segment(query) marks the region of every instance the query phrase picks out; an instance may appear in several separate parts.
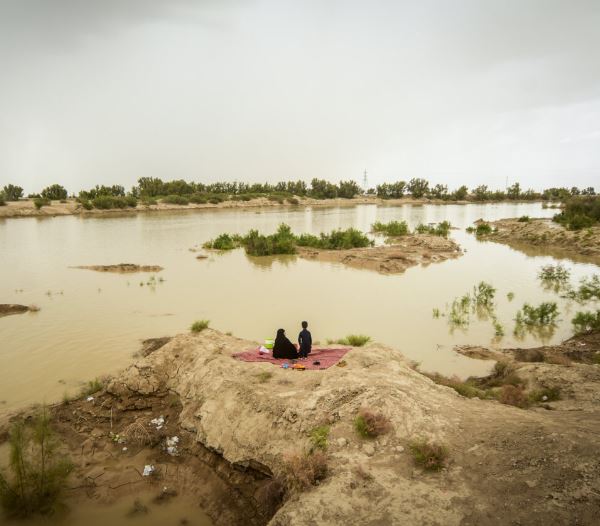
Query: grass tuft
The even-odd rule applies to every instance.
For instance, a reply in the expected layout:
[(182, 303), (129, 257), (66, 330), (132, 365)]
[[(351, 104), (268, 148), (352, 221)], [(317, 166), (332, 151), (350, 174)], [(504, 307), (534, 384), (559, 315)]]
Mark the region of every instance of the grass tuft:
[(447, 465), (448, 455), (448, 451), (445, 446), (432, 442), (423, 440), (419, 440), (410, 444), (410, 448), (415, 464), (428, 471), (439, 471)]
[(391, 430), (391, 423), (388, 417), (382, 413), (373, 411), (367, 408), (361, 408), (354, 421), (354, 427), (358, 434), (363, 438), (374, 438), (387, 433)]
[(195, 333), (199, 333), (208, 328), (210, 323), (209, 320), (197, 320), (192, 324), (190, 328), (191, 332)]

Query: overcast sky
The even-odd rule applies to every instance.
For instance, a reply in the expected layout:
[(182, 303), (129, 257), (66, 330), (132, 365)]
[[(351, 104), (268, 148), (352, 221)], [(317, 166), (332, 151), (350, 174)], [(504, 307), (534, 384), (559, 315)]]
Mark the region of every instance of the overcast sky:
[(264, 181), (319, 178), (360, 180), (366, 167), (370, 185), (417, 176), (453, 186), (485, 184), (498, 189), (517, 180), (525, 187), (600, 186), (600, 0), (408, 0), (0, 0), (0, 185), (13, 181), (31, 192), (58, 181), (74, 192), (98, 183), (132, 186), (140, 175), (203, 181), (227, 180)]

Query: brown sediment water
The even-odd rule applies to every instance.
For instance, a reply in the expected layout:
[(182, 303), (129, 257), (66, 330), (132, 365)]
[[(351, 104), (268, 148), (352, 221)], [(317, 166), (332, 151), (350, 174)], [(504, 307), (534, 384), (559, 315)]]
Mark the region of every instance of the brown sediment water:
[[(542, 289), (536, 277), (540, 266), (556, 261), (547, 251), (530, 255), (501, 244), (479, 242), (463, 230), (477, 219), (493, 220), (508, 217), (550, 217), (555, 213), (536, 204), (519, 204), (391, 206), (363, 205), (352, 207), (189, 211), (117, 216), (8, 219), (0, 221), (0, 302), (36, 305), (42, 310), (0, 319), (0, 412), (35, 402), (52, 402), (79, 389), (81, 381), (114, 372), (127, 365), (142, 339), (183, 333), (196, 319), (209, 319), (213, 327), (256, 341), (272, 336), (282, 326), (293, 339), (303, 319), (308, 320), (315, 342), (359, 332), (400, 350), (409, 358), (421, 363), (421, 369), (462, 376), (485, 373), (491, 364), (462, 357), (451, 350), (456, 345), (490, 345), (495, 333), (490, 321), (473, 319), (468, 328), (450, 331), (446, 318), (432, 319), (432, 308), (443, 310), (453, 299), (468, 292), (482, 279), (497, 288), (496, 315), (507, 333), (498, 346), (539, 346), (540, 340), (529, 334), (518, 340), (512, 333), (516, 311), (526, 302), (558, 301), (562, 317), (553, 333), (546, 336), (546, 343), (556, 343), (573, 334), (570, 320), (578, 307), (551, 291)], [(367, 232), (373, 222), (405, 219), (411, 225), (449, 220), (457, 229), (449, 234), (466, 252), (461, 258), (411, 268), (399, 275), (387, 275), (328, 262), (308, 261), (295, 256), (252, 258), (238, 250), (198, 260), (191, 249), (223, 232), (245, 233), (253, 227), (264, 233), (273, 232), (282, 221), (289, 224), (295, 232), (318, 233), (351, 226)], [(110, 265), (124, 262), (164, 267), (160, 274), (123, 274), (84, 272), (70, 267), (82, 265)], [(573, 282), (599, 269), (593, 264), (560, 260), (571, 270)], [(505, 297), (510, 291), (516, 295), (512, 302)]]

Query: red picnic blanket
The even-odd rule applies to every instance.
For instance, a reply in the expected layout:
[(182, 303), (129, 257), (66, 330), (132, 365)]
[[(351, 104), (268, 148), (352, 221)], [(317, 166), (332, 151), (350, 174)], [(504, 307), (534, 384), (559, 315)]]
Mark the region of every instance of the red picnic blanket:
[[(350, 348), (325, 348), (323, 349), (313, 348), (311, 352), (306, 360), (293, 360), (273, 358), (271, 352), (267, 353), (260, 353), (257, 347), (256, 349), (231, 354), (233, 358), (241, 361), (250, 362), (254, 362), (271, 363), (280, 367), (285, 363), (291, 364), (294, 362), (304, 365), (307, 370), (313, 370), (326, 369), (338, 363), (345, 354), (351, 350)], [(314, 364), (315, 361), (321, 362), (318, 364)]]

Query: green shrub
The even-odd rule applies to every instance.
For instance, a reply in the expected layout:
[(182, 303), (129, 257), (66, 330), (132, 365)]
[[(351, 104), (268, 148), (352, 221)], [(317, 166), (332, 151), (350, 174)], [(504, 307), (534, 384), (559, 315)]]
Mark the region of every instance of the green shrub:
[(189, 204), (189, 200), (185, 197), (180, 195), (172, 194), (174, 195), (168, 195), (162, 198), (162, 202), (167, 204), (182, 205), (187, 205)]
[(591, 277), (585, 277), (580, 281), (580, 285), (578, 289), (567, 292), (566, 297), (573, 299), (581, 303), (591, 300), (600, 301), (600, 275), (594, 275)]
[(559, 315), (558, 307), (555, 302), (544, 302), (536, 307), (532, 306), (527, 303), (525, 303), (520, 311), (518, 311), (516, 319), (518, 325), (523, 324), (529, 326), (546, 326), (554, 324)]
[(190, 328), (191, 332), (195, 333), (199, 333), (208, 328), (210, 323), (209, 320), (198, 320), (193, 323)]
[(240, 247), (240, 239), (236, 236), (231, 236), (228, 234), (222, 234), (218, 236), (218, 237), (203, 244), (203, 247), (207, 249), (222, 250), (232, 250)]
[(189, 202), (196, 204), (206, 204), (208, 201), (207, 197), (201, 194), (192, 194), (189, 198)]
[(43, 206), (47, 206), (51, 205), (51, 203), (50, 199), (44, 198), (35, 198), (34, 201), (34, 205), (38, 210), (42, 208)]
[(538, 274), (538, 277), (542, 282), (549, 283), (565, 284), (570, 278), (570, 271), (565, 267), (561, 264), (552, 265), (551, 264), (542, 266)]
[(530, 220), (529, 216), (525, 215), (523, 216), (521, 216), (518, 220), (518, 222), (529, 222)]
[(0, 206), (6, 206), (6, 203), (4, 195), (0, 193)]
[(328, 234), (322, 233), (318, 237), (310, 234), (303, 234), (295, 238), (296, 244), (300, 246), (330, 250), (338, 250), (373, 246), (374, 242), (361, 232), (353, 228), (345, 230), (334, 230)]
[(26, 425), (23, 421), (19, 421), (12, 426), (9, 436), (10, 458), (8, 473), (0, 473), (0, 502), (7, 516), (23, 518), (33, 514), (51, 515), (56, 509), (66, 488), (66, 480), (73, 466), (68, 460), (57, 453), (60, 445), (51, 430), (50, 419), (45, 408), (34, 419), (32, 425)]
[(157, 205), (158, 203), (157, 199), (153, 198), (155, 197), (144, 196), (141, 200), (142, 205), (147, 206)]
[(488, 283), (481, 281), (478, 285), (473, 288), (473, 301), (476, 307), (484, 307), (488, 308), (493, 306), (493, 301), (496, 293), (496, 289)]
[(410, 448), (415, 464), (429, 471), (438, 471), (445, 467), (448, 459), (448, 452), (445, 446), (432, 442), (424, 440), (419, 440), (411, 443)]
[(244, 247), (247, 254), (254, 256), (260, 256), (286, 254), (296, 254), (296, 240), (289, 226), (281, 223), (276, 233), (268, 236), (259, 234), (257, 230), (251, 230), (246, 236), (241, 239), (241, 243)]
[(600, 309), (595, 312), (577, 312), (573, 319), (572, 318), (572, 323), (575, 329), (576, 333), (582, 333), (591, 331), (596, 330), (600, 330)]
[(299, 205), (300, 202), (299, 201), (296, 197), (289, 197), (291, 198), (287, 198), (288, 203), (292, 205)]
[(600, 196), (575, 196), (566, 200), (563, 211), (553, 217), (554, 220), (572, 230), (579, 230), (584, 228), (588, 228), (600, 222)]
[(445, 237), (447, 237), (451, 229), (451, 225), (449, 221), (444, 221), (436, 225), (430, 225), (420, 224), (416, 227), (415, 232), (419, 234), (427, 234)]
[(407, 235), (409, 232), (408, 224), (404, 221), (392, 221), (387, 223), (383, 223), (378, 221), (372, 225), (372, 231), (378, 233), (382, 233), (386, 235), (394, 237)]
[(330, 431), (330, 426), (326, 425), (322, 425), (317, 427), (310, 431), (309, 435), (312, 445), (312, 449), (319, 449), (323, 450), (327, 449), (328, 443), (328, 438)]
[(133, 196), (98, 195), (91, 200), (93, 207), (97, 209), (116, 209), (135, 208), (137, 205), (137, 199)]
[(361, 408), (354, 421), (354, 426), (357, 433), (363, 438), (374, 438), (387, 433), (391, 430), (391, 423), (388, 417), (379, 412), (375, 412), (366, 408)]
[(81, 200), (82, 207), (86, 210), (90, 210), (93, 208), (93, 204), (88, 200), (83, 200), (82, 202)]
[(491, 234), (493, 230), (490, 224), (485, 222), (481, 222), (476, 225), (476, 227), (469, 227), (467, 228), (467, 232), (471, 233), (475, 233), (476, 236), (483, 236)]

